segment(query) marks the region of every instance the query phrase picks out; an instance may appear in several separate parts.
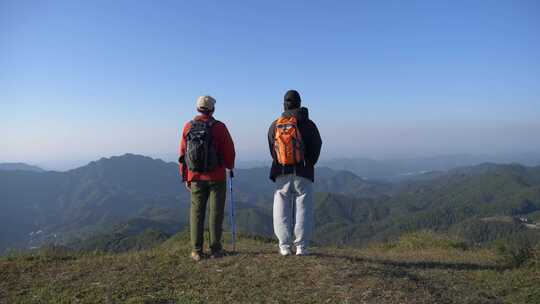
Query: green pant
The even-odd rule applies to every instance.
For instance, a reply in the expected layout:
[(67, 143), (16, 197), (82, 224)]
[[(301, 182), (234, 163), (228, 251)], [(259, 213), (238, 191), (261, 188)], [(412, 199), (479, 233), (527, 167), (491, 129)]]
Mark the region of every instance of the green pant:
[(204, 224), (207, 201), (210, 205), (209, 221), (210, 239), (210, 248), (212, 252), (219, 252), (222, 248), (221, 241), (222, 237), (224, 214), (227, 188), (226, 181), (193, 181), (191, 184), (191, 201), (190, 224), (190, 229), (191, 241), (193, 250), (201, 252), (203, 249), (203, 242)]

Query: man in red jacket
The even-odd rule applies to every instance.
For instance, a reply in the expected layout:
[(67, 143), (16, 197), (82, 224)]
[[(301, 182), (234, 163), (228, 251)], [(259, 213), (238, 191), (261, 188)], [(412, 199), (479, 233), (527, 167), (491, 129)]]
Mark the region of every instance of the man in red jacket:
[(234, 144), (225, 124), (213, 118), (215, 99), (210, 96), (200, 96), (197, 101), (197, 110), (200, 114), (191, 121), (186, 123), (183, 129), (180, 147), (180, 172), (187, 188), (191, 193), (190, 230), (192, 249), (191, 258), (196, 261), (201, 260), (203, 253), (203, 240), (204, 224), (207, 201), (210, 205), (209, 224), (211, 257), (222, 257), (222, 232), (227, 188), (226, 183), (226, 168), (230, 170), (234, 169), (235, 153)]

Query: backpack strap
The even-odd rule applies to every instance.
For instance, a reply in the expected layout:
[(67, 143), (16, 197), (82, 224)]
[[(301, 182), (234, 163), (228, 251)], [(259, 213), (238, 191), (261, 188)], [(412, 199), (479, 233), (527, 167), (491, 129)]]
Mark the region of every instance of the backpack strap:
[(212, 116), (207, 122), (210, 129), (219, 122), (219, 121), (215, 119)]
[[(212, 117), (209, 118), (208, 125), (208, 126), (211, 131), (213, 127), (219, 123), (223, 124), (220, 122), (222, 121), (217, 120)], [(224, 157), (222, 152), (220, 151), (216, 151), (217, 153), (218, 163), (219, 165), (223, 165), (224, 163)]]

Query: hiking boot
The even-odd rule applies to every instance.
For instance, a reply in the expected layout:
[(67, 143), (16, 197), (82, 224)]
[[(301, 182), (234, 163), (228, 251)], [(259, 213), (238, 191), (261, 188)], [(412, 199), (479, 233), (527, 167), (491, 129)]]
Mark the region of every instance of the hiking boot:
[(225, 257), (225, 252), (223, 250), (219, 250), (219, 251), (212, 252), (210, 256), (211, 259), (215, 259), (222, 258), (224, 255)]
[(296, 256), (305, 256), (309, 255), (309, 253), (307, 249), (308, 248), (302, 247), (297, 247), (296, 250)]
[(202, 253), (197, 251), (192, 251), (191, 254), (191, 258), (196, 262), (198, 262), (202, 260)]
[(292, 254), (292, 252), (290, 248), (286, 247), (287, 248), (280, 248), (279, 252), (281, 256), (287, 256)]

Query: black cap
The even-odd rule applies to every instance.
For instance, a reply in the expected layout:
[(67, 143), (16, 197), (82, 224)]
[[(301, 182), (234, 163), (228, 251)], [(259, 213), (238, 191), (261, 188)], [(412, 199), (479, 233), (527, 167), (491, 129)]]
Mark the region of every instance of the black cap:
[(284, 98), (284, 106), (286, 110), (291, 109), (299, 108), (301, 104), (301, 98), (299, 93), (295, 90), (288, 90), (285, 95)]

